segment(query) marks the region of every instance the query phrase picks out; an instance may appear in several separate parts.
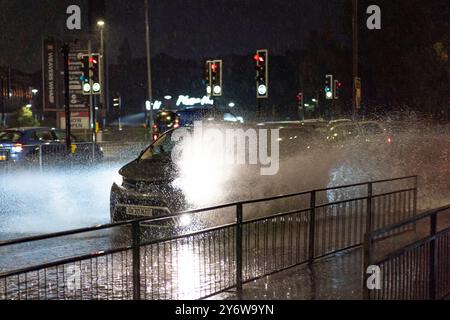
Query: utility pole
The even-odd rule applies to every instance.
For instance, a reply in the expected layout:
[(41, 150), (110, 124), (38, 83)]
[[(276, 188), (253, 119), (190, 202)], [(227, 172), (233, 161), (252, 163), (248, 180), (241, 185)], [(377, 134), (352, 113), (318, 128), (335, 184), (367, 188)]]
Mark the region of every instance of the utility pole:
[(5, 127), (5, 114), (4, 95), (4, 80), (3, 75), (0, 74), (0, 98), (1, 114), (1, 118), (0, 127)]
[(67, 148), (66, 152), (71, 155), (71, 115), (70, 106), (69, 77), (69, 56), (70, 48), (68, 43), (63, 45), (62, 51), (64, 59), (64, 91), (65, 111), (66, 133), (66, 148)]
[(353, 34), (353, 120), (357, 120), (358, 114), (358, 105), (356, 93), (356, 80), (358, 77), (358, 40), (358, 0), (353, 0), (353, 16), (352, 20)]
[(8, 102), (10, 102), (12, 95), (12, 77), (11, 66), (8, 66), (7, 83), (7, 98)]
[[(89, 102), (90, 122), (91, 132), (92, 138), (92, 142), (95, 143), (97, 142), (96, 124), (95, 109), (94, 102), (94, 98), (92, 94), (90, 94), (89, 97)], [(88, 43), (88, 56), (91, 57), (92, 51), (92, 42), (89, 38)], [(93, 155), (94, 155), (94, 151), (93, 150)]]
[[(150, 38), (149, 15), (149, 9), (148, 0), (145, 0), (145, 18), (146, 40), (146, 44), (147, 64), (147, 68), (148, 90), (148, 100), (150, 103), (150, 114), (148, 118), (147, 112), (147, 108), (145, 106), (145, 122), (147, 125), (147, 120), (149, 120), (148, 123), (151, 131), (153, 127), (153, 106), (152, 87), (151, 64)], [(153, 140), (153, 136), (154, 135), (150, 134), (151, 138), (149, 139)]]

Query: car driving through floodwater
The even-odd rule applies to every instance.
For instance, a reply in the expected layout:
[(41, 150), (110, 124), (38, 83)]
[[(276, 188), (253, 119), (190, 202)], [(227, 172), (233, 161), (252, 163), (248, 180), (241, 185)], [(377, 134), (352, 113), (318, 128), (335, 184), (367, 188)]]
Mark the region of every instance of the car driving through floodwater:
[[(272, 139), (269, 145), (274, 145), (279, 142), (278, 133), (274, 136), (258, 137), (261, 133), (266, 134), (268, 130), (257, 132), (257, 126), (242, 124), (238, 122), (218, 122), (214, 121), (197, 122), (192, 126), (169, 130), (142, 152), (138, 158), (123, 167), (119, 172), (118, 180), (112, 185), (110, 203), (111, 221), (116, 222), (142, 218), (162, 217), (182, 211), (203, 204), (208, 197), (215, 201), (218, 195), (228, 188), (226, 185), (234, 182), (237, 169), (241, 175), (244, 169), (248, 175), (254, 176), (259, 166), (257, 153), (255, 158), (250, 152), (257, 149), (258, 138)], [(215, 141), (211, 140), (227, 132), (236, 135), (230, 148)], [(184, 227), (192, 222), (185, 216), (181, 216), (169, 220), (173, 224)], [(197, 134), (199, 127), (206, 130), (197, 140)], [(231, 154), (233, 159), (230, 163), (223, 160)], [(271, 160), (274, 160), (274, 151), (270, 150)], [(234, 163), (234, 159), (240, 159), (238, 164)], [(213, 130), (214, 134), (210, 135), (208, 130)], [(242, 153), (234, 147), (243, 149)]]

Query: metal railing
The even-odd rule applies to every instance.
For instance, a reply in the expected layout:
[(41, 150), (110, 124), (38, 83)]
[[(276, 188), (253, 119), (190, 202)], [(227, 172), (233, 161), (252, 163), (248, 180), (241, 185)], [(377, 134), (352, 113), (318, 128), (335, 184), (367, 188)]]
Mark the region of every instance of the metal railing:
[(87, 142), (80, 143), (73, 143), (70, 150), (68, 150), (66, 145), (61, 143), (51, 143), (35, 145), (23, 145), (20, 153), (13, 154), (10, 150), (6, 149), (0, 150), (0, 159), (2, 154), (7, 155), (6, 161), (1, 161), (7, 169), (12, 169), (19, 167), (38, 167), (41, 169), (58, 165), (71, 166), (77, 164), (91, 164), (91, 163), (102, 159), (102, 154), (99, 150), (99, 146), (95, 144)]
[[(202, 299), (235, 289), (238, 298), (242, 298), (243, 284), (306, 263), (314, 263), (317, 259), (362, 245), (365, 235), (374, 225), (385, 226), (415, 215), (417, 196), (417, 176), (353, 184), (249, 201), (239, 202), (157, 218), (138, 220), (4, 242), (0, 244), (0, 255), (18, 263), (30, 254), (32, 259), (21, 268), (15, 264), (9, 268), (0, 265), (0, 299)], [(188, 214), (195, 221), (202, 221), (203, 227), (197, 230), (174, 232), (166, 224)], [(216, 225), (210, 221), (227, 221)], [(90, 247), (94, 238), (96, 245)], [(84, 253), (73, 254), (78, 250)]]
[(126, 161), (136, 159), (140, 153), (142, 151), (147, 148), (150, 144), (150, 142), (101, 142), (97, 144), (102, 147), (104, 155), (105, 160)]
[(102, 160), (109, 161), (116, 161), (125, 162), (137, 158), (141, 151), (147, 147), (149, 143), (137, 142), (126, 142), (114, 143), (106, 142), (98, 143), (84, 142), (80, 143), (78, 142), (72, 144), (71, 150), (67, 150), (67, 146), (64, 144), (54, 143), (34, 145), (24, 145), (22, 153), (17, 155), (18, 159), (12, 159), (10, 149), (0, 149), (0, 168), (13, 169), (17, 167), (39, 167), (40, 169), (60, 165), (68, 166), (79, 165), (88, 165)]
[[(450, 292), (450, 205), (428, 211), (417, 216), (367, 234), (364, 246), (364, 272), (371, 266), (379, 268), (379, 287), (373, 287), (371, 291), (367, 283), (369, 275), (364, 274), (363, 289), (365, 299), (382, 300), (432, 300), (449, 298)], [(415, 232), (411, 234), (403, 234), (398, 231), (415, 227)]]

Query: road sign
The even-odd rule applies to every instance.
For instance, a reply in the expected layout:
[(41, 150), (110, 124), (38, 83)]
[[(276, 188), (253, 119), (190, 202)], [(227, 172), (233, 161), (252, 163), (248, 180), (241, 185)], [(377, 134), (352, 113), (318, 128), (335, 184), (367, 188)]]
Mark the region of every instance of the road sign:
[(70, 104), (71, 108), (79, 109), (86, 108), (87, 102), (86, 98), (83, 94), (83, 83), (82, 79), (84, 75), (84, 65), (83, 61), (79, 59), (80, 57), (81, 49), (74, 47), (69, 55), (69, 84), (70, 100)]
[[(89, 112), (85, 111), (81, 112), (71, 112), (71, 129), (74, 130), (89, 130), (90, 128), (89, 116)], [(59, 116), (59, 120), (61, 130), (66, 128), (65, 113), (60, 111)]]

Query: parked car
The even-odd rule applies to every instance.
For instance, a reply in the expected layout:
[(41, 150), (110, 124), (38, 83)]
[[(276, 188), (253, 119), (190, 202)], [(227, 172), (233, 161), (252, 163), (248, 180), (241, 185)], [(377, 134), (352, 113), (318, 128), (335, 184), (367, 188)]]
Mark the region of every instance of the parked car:
[(350, 143), (354, 144), (359, 143), (371, 143), (372, 145), (383, 144), (391, 145), (393, 141), (392, 135), (388, 131), (381, 123), (374, 121), (348, 122), (344, 121), (330, 127), (326, 136), (327, 142), (335, 144), (342, 145)]
[(341, 124), (350, 123), (354, 121), (350, 119), (337, 119), (329, 121), (328, 126), (328, 127), (332, 127), (336, 125)]
[[(39, 160), (39, 156), (48, 160), (61, 160), (65, 158), (66, 150), (66, 132), (63, 130), (45, 127), (29, 127), (27, 128), (15, 128), (0, 130), (0, 151), (8, 155), (1, 158), (3, 161), (20, 162), (31, 162)], [(74, 159), (81, 161), (92, 157), (93, 152), (91, 143), (87, 143), (83, 141), (75, 135), (71, 135), (72, 149), (71, 151)], [(97, 161), (103, 159), (103, 151), (99, 145), (94, 144), (94, 154)]]
[(326, 128), (326, 122), (314, 119), (315, 120), (295, 121), (276, 121), (260, 123), (256, 126), (261, 129), (279, 129), (280, 154), (283, 156), (291, 156), (298, 155), (306, 151), (319, 148), (323, 142), (322, 132), (319, 130), (322, 128)]
[(180, 119), (180, 126), (186, 126), (193, 125), (195, 121), (200, 121), (220, 123), (227, 122), (236, 122), (243, 123), (243, 118), (239, 117), (234, 114), (230, 110), (226, 110), (215, 108), (187, 108), (182, 110), (176, 111)]

